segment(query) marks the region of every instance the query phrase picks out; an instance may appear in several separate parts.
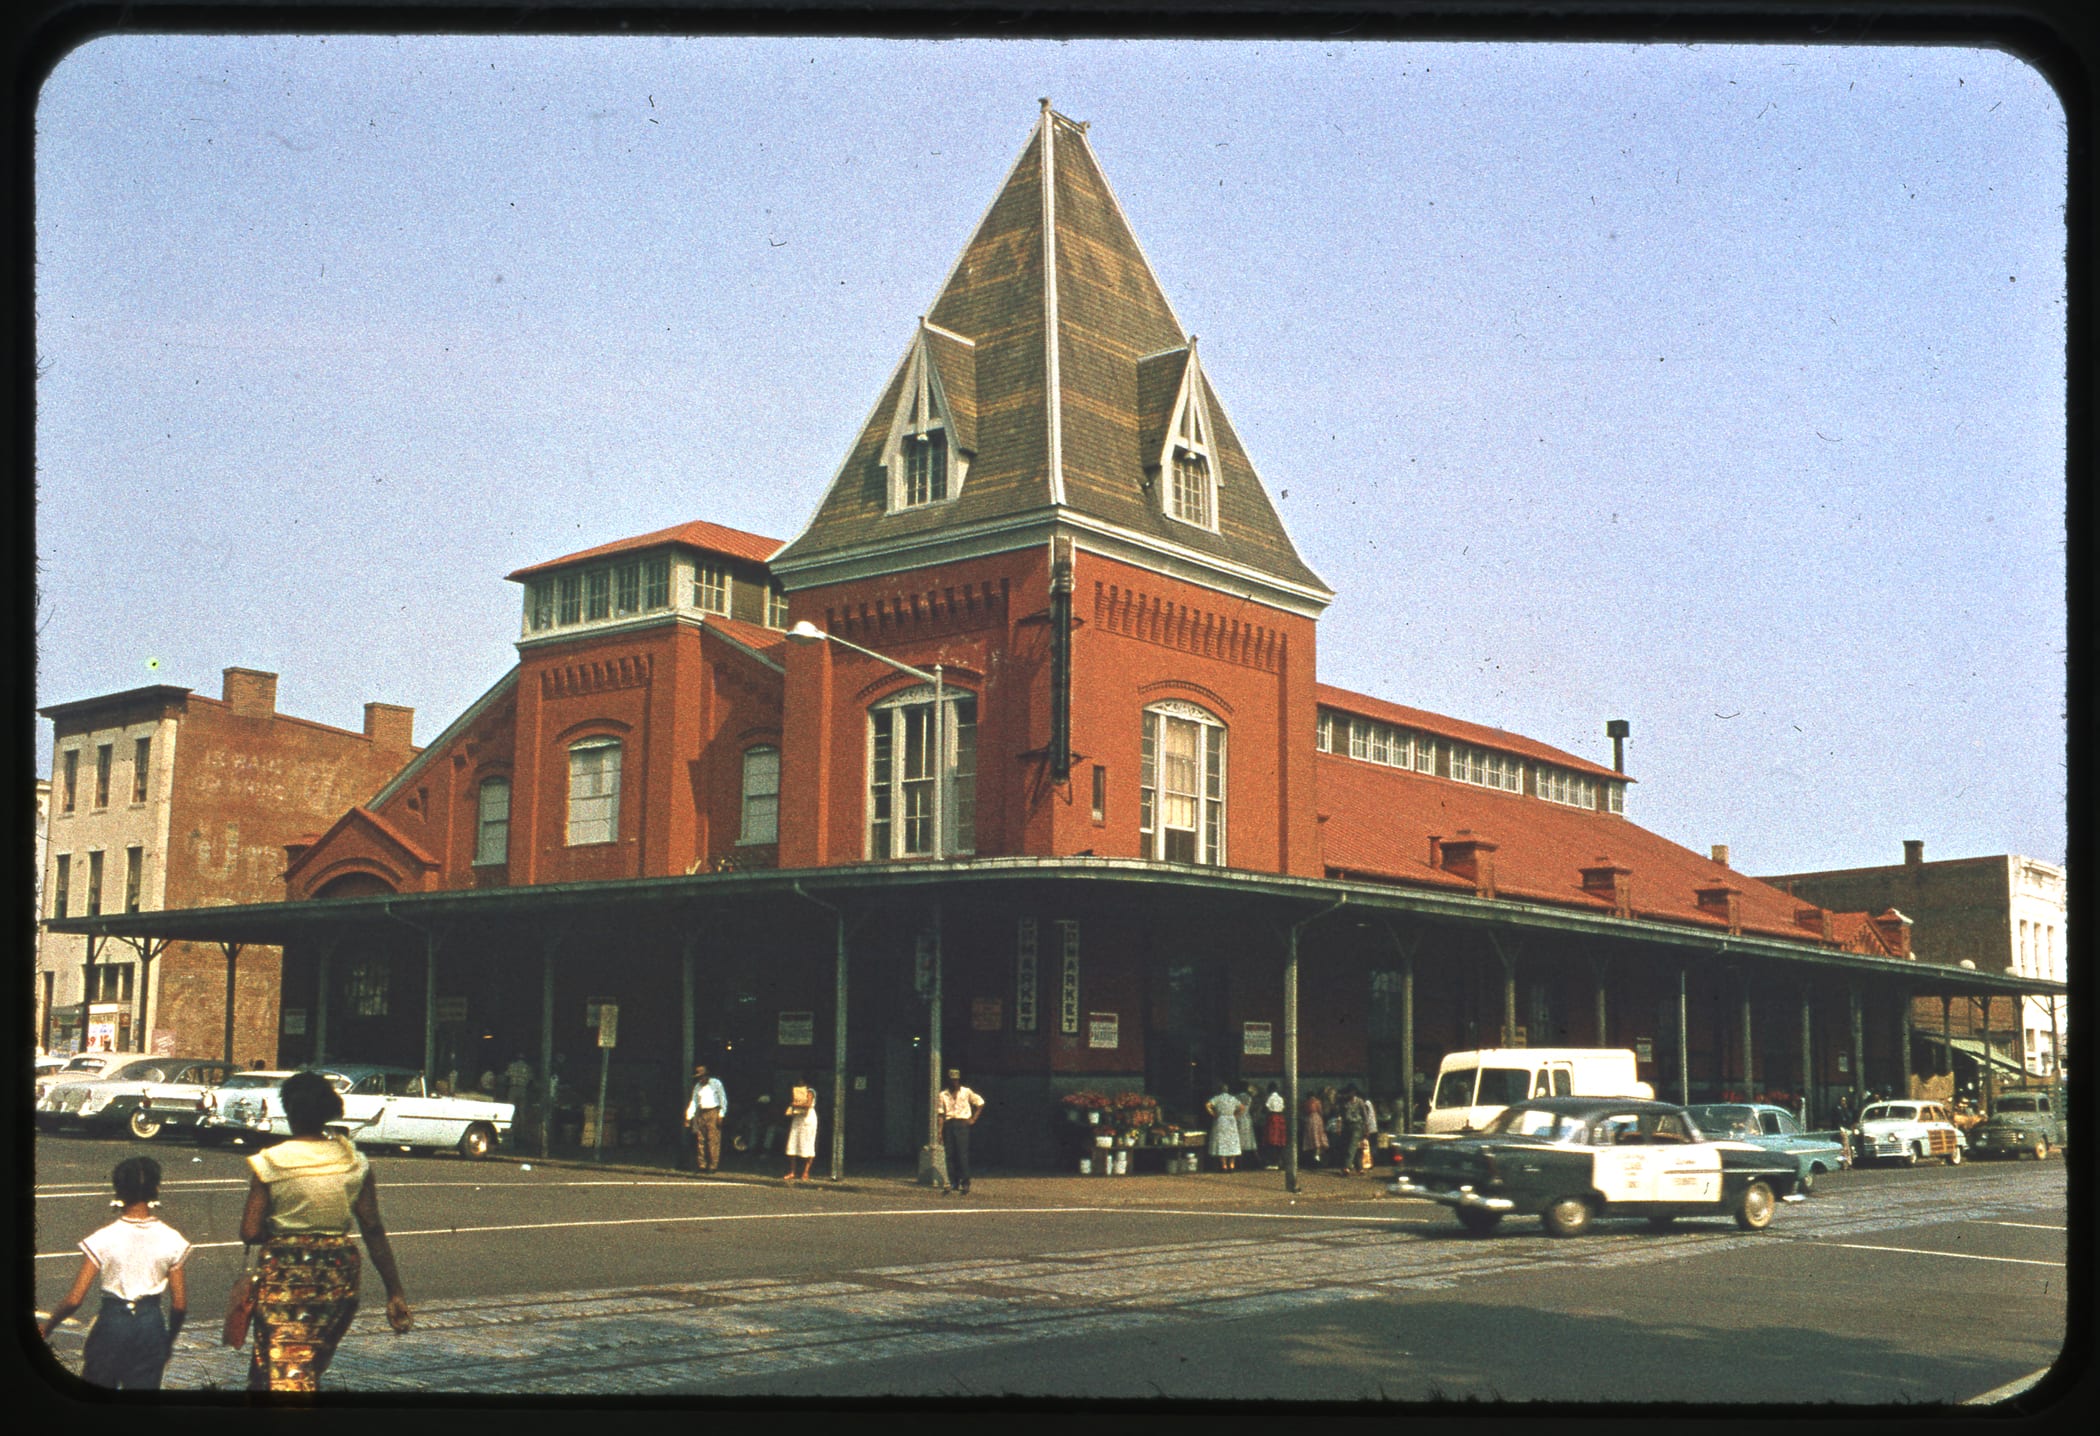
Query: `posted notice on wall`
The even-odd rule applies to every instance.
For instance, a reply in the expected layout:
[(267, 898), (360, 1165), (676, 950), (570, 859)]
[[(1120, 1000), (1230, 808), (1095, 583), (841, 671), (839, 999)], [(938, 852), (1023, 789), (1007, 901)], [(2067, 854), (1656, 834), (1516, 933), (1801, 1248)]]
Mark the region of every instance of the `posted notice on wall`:
[(1245, 1022), (1243, 1026), (1243, 1055), (1270, 1056), (1273, 1052), (1273, 1025), (1268, 1022)]
[(1089, 1012), (1087, 1028), (1089, 1048), (1102, 1049), (1114, 1049), (1119, 1047), (1119, 1014), (1112, 1012)]
[(1636, 1040), (1635, 1049), (1638, 1063), (1650, 1063), (1654, 1060), (1652, 1039), (1643, 1037)]
[(972, 1030), (982, 1032), (997, 1032), (1002, 1030), (1004, 1023), (1004, 1004), (1001, 998), (979, 998), (972, 1001)]
[(780, 1011), (777, 1020), (777, 1046), (809, 1046), (814, 1044), (814, 1015), (812, 1011)]
[(308, 1028), (308, 1014), (305, 1008), (284, 1008), (282, 1012), (282, 1032), (287, 1035), (306, 1035)]
[(435, 1019), (439, 1022), (463, 1022), (467, 1020), (468, 1000), (465, 995), (440, 997), (435, 1002)]

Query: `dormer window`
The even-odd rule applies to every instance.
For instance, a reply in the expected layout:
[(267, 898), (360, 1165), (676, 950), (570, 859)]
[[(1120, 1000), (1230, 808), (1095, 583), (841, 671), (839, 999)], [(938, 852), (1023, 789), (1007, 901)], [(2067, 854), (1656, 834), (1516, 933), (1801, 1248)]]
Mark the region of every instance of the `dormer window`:
[(1451, 777), (1460, 782), (1518, 793), (1523, 792), (1523, 764), (1504, 753), (1454, 744), (1451, 751)]
[(785, 629), (788, 625), (788, 606), (784, 591), (776, 585), (768, 588), (765, 595), (765, 610), (764, 625), (770, 628)]
[(692, 601), (694, 607), (704, 612), (727, 616), (730, 610), (730, 578), (727, 567), (722, 562), (703, 559), (695, 564)]
[(910, 354), (882, 460), (889, 476), (889, 509), (893, 512), (941, 503), (956, 496), (965, 476), (967, 443), (958, 441), (948, 393), (928, 335), (938, 333), (960, 344), (968, 342), (932, 329), (922, 322)]
[(527, 631), (537, 634), (556, 628), (634, 617), (670, 608), (670, 557), (666, 556), (634, 559), (567, 572), (531, 581), (525, 588), (525, 616)]
[(1163, 511), (1172, 519), (1214, 531), (1217, 527), (1216, 510), (1217, 469), (1213, 431), (1206, 398), (1206, 388), (1192, 341), (1168, 431), (1165, 451), (1160, 457)]

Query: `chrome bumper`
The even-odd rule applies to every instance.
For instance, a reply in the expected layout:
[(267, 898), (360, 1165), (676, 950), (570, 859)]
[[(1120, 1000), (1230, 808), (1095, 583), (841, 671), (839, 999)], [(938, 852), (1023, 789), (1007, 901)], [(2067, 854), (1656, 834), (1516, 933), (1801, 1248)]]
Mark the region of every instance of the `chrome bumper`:
[(1453, 1189), (1433, 1189), (1420, 1186), (1403, 1174), (1388, 1185), (1390, 1195), (1418, 1197), (1438, 1202), (1445, 1205), (1505, 1213), (1515, 1210), (1516, 1204), (1511, 1198), (1496, 1196), (1486, 1196), (1476, 1192), (1470, 1184), (1463, 1184)]

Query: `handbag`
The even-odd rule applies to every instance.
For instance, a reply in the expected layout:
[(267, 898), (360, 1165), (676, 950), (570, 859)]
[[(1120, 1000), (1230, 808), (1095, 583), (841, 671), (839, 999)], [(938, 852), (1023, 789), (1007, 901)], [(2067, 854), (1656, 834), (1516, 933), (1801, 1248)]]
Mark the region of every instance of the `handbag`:
[(256, 1285), (258, 1273), (252, 1270), (244, 1270), (232, 1285), (226, 1314), (223, 1322), (221, 1338), (225, 1346), (236, 1348), (245, 1346), (256, 1303)]

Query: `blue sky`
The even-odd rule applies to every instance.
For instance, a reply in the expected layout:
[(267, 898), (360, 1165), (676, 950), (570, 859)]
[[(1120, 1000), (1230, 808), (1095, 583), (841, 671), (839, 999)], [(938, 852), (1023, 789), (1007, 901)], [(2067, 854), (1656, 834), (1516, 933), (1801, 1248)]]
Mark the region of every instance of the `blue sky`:
[(1751, 873), (1900, 861), (1906, 837), (1937, 858), (2008, 852), (2065, 857), (2065, 180), (2063, 108), (2037, 71), (1997, 51), (1868, 47), (139, 36), (92, 41), (54, 70), (37, 111), (39, 704), (164, 681), (215, 695), (226, 665), (278, 670), (281, 710), (356, 729), (365, 700), (413, 704), (426, 741), (510, 666), (520, 564), (697, 517), (787, 539), (800, 529), (1035, 119), (1039, 95), (1092, 126), (1089, 138), (1303, 555), (1340, 595), (1319, 626), (1322, 679), (1610, 760), (1605, 720), (1629, 719), (1630, 816), (1695, 850), (1723, 842)]

